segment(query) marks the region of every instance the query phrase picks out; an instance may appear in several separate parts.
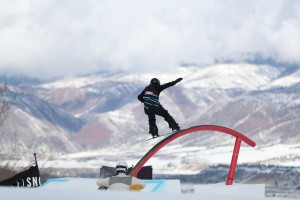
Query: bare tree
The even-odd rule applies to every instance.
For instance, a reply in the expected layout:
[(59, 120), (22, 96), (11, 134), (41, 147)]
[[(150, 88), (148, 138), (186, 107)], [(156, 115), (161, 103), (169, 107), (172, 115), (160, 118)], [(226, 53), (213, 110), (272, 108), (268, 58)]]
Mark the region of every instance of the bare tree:
[[(12, 164), (11, 160), (15, 157), (17, 147), (16, 143), (17, 145), (16, 133), (14, 134), (14, 138), (8, 146), (2, 138), (3, 134), (3, 133), (0, 129), (0, 158), (1, 156), (0, 165), (0, 180), (12, 174), (13, 172), (11, 169), (11, 164)], [(0, 86), (0, 128), (3, 128), (5, 120), (8, 118), (8, 113), (10, 108), (8, 100), (5, 97), (5, 92), (7, 92), (8, 88), (6, 83), (1, 85)]]
[[(0, 82), (0, 181), (5, 179), (15, 174), (20, 167), (16, 167), (21, 157), (19, 156), (21, 155), (18, 148), (18, 139), (20, 139), (18, 136), (18, 131), (16, 128), (14, 131), (7, 133), (6, 125), (11, 123), (5, 123), (6, 121), (10, 122), (11, 119), (9, 114), (11, 110), (10, 101), (14, 101), (14, 97), (9, 99), (7, 94), (9, 91), (7, 83), (1, 84)], [(48, 144), (49, 150), (42, 150), (38, 153), (39, 157), (44, 158), (44, 163), (40, 164), (41, 174), (50, 174), (52, 170), (50, 166), (50, 170), (43, 169), (47, 162), (53, 159), (54, 155), (57, 154), (56, 147), (52, 144)], [(47, 175), (42, 175), (43, 179), (45, 176)]]
[(7, 90), (7, 85), (6, 83), (2, 85), (0, 85), (0, 127), (3, 126), (4, 123), (7, 118), (7, 116), (9, 108), (9, 102), (6, 100), (4, 95)]

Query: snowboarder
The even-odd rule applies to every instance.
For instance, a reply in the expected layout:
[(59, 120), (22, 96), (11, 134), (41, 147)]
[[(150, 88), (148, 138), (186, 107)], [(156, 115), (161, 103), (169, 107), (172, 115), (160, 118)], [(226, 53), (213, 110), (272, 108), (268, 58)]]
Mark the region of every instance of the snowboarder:
[(173, 86), (182, 80), (182, 78), (179, 78), (174, 81), (166, 83), (162, 85), (160, 85), (160, 81), (156, 78), (152, 78), (149, 85), (138, 95), (138, 99), (143, 103), (144, 103), (144, 113), (148, 115), (149, 125), (149, 135), (150, 133), (153, 137), (157, 137), (159, 136), (158, 131), (158, 129), (156, 125), (156, 116), (154, 115), (158, 115), (164, 117), (164, 120), (169, 124), (169, 128), (173, 131), (179, 131), (180, 129), (179, 125), (176, 122), (173, 118), (168, 112), (168, 111), (163, 108), (159, 101), (159, 94), (165, 89), (169, 87)]
[(128, 175), (127, 174), (128, 166), (126, 162), (122, 161), (121, 161), (116, 164), (116, 176), (112, 176), (110, 177), (97, 180), (96, 183), (99, 189), (119, 190), (140, 190), (144, 188), (145, 186), (145, 182), (141, 179)]

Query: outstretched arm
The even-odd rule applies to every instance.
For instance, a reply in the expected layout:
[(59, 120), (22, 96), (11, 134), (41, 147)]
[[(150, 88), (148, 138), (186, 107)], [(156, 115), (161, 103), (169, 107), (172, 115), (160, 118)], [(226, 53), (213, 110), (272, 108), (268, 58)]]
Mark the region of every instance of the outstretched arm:
[(160, 92), (161, 91), (169, 87), (173, 86), (182, 80), (184, 78), (179, 78), (174, 81), (170, 82), (169, 82), (160, 86), (159, 90), (160, 88)]

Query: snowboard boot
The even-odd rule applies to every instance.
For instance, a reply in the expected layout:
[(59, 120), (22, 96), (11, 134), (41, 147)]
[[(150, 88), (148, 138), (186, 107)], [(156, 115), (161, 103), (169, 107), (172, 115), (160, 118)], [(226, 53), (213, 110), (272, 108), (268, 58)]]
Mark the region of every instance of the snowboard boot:
[(157, 127), (155, 126), (151, 127), (150, 128), (149, 134), (151, 134), (153, 138), (156, 137), (158, 137), (159, 136)]
[(173, 133), (174, 132), (180, 131), (180, 128), (178, 124), (173, 124), (170, 126), (170, 130), (171, 128)]

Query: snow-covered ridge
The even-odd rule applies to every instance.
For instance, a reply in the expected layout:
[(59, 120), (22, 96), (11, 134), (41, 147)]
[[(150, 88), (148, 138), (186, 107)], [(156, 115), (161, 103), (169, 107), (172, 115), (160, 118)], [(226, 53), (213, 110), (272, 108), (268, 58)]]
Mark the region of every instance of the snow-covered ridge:
[(276, 87), (288, 87), (298, 83), (300, 83), (300, 70), (299, 68), (296, 72), (288, 76), (284, 76), (277, 79), (276, 79), (269, 84), (269, 88)]
[(220, 64), (206, 67), (199, 70), (199, 68), (194, 68), (188, 75), (185, 86), (191, 88), (207, 88), (230, 89), (255, 90), (259, 89), (259, 88), (269, 84), (273, 80), (280, 75), (279, 69), (267, 65), (263, 65), (239, 64)]
[(148, 83), (151, 78), (158, 77), (162, 83), (174, 80), (179, 77), (183, 77), (185, 82), (185, 87), (194, 88), (194, 87), (209, 88), (218, 88), (222, 89), (239, 88), (249, 90), (253, 90), (266, 85), (280, 75), (280, 70), (276, 68), (266, 65), (236, 64), (220, 64), (204, 67), (175, 68), (173, 72), (165, 73), (158, 73), (138, 74), (116, 73), (109, 74), (105, 76), (100, 76), (97, 74), (88, 76), (70, 77), (58, 80), (57, 81), (41, 85), (42, 88), (50, 89), (69, 88), (67, 87), (80, 88), (107, 81), (118, 82), (116, 81), (130, 82), (139, 81)]

